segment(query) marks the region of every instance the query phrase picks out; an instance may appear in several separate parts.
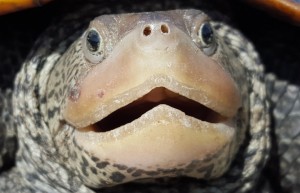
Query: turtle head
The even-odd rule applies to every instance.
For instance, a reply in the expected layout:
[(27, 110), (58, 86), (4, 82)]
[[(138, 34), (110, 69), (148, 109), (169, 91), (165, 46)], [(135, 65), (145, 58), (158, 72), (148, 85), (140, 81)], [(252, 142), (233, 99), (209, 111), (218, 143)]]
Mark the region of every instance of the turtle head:
[(217, 178), (224, 174), (230, 165), (244, 137), (248, 115), (248, 98), (244, 93), (246, 81), (240, 62), (232, 57), (232, 53), (220, 37), (212, 22), (204, 13), (194, 10), (177, 10), (173, 11), (114, 15), (105, 15), (94, 19), (84, 33), (66, 52), (57, 63), (50, 75), (47, 91), (48, 108), (59, 107), (60, 111), (57, 127), (51, 128), (56, 135), (56, 143), (67, 148), (67, 159), (81, 177), (86, 185), (98, 188), (142, 179), (183, 176), (201, 179)]

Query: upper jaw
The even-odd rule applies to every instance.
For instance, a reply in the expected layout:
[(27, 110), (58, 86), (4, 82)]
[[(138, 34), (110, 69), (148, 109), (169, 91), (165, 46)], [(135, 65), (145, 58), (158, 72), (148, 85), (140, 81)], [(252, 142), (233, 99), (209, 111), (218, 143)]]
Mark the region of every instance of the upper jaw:
[[(199, 49), (185, 33), (170, 24), (169, 23), (170, 34), (157, 35), (154, 30), (151, 37), (141, 35), (144, 26), (139, 26), (124, 37), (105, 60), (90, 70), (87, 75), (80, 80), (78, 89), (80, 94), (78, 99), (74, 100), (67, 99), (66, 106), (64, 110), (64, 117), (70, 124), (78, 128), (85, 127), (102, 119), (114, 111), (142, 97), (154, 89), (159, 87), (163, 87), (173, 92), (195, 101), (213, 110), (224, 117), (233, 117), (241, 105), (241, 98), (237, 87), (229, 73), (225, 71), (217, 57), (211, 58), (199, 51)], [(156, 42), (162, 39), (166, 45), (162, 47)], [(145, 38), (144, 42), (135, 40), (138, 38)], [(151, 38), (155, 38), (154, 44), (151, 43)], [(141, 44), (145, 44), (144, 49), (141, 49)]]

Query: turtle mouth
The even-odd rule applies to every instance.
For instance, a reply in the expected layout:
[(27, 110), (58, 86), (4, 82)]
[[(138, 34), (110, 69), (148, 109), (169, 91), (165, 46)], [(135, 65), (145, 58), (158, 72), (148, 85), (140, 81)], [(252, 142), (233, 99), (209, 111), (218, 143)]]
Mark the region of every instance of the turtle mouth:
[(114, 111), (94, 124), (88, 126), (80, 129), (82, 131), (107, 132), (132, 122), (136, 120), (146, 113), (150, 110), (160, 105), (166, 105), (178, 110), (189, 116), (205, 122), (212, 123), (218, 123), (228, 121), (229, 117), (222, 116), (221, 114), (206, 106), (200, 103), (181, 95), (170, 90), (164, 87), (158, 87), (153, 89), (149, 92), (136, 100)]

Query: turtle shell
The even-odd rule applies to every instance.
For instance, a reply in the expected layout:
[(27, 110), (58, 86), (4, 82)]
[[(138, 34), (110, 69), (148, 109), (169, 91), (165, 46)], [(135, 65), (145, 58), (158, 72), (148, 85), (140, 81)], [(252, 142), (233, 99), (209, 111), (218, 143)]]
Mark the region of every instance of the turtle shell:
[(38, 6), (42, 6), (42, 5), (47, 3), (53, 0), (0, 0), (0, 15), (3, 15), (9, 13), (14, 12), (25, 9)]
[(253, 5), (254, 6), (265, 10), (271, 14), (295, 25), (296, 25), (300, 26), (300, 1), (298, 0), (246, 0), (248, 3)]

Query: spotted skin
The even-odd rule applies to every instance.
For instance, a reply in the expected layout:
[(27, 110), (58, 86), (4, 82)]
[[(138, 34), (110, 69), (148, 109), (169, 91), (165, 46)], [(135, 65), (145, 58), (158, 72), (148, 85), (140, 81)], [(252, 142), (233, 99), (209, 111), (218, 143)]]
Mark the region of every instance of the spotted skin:
[[(243, 128), (248, 128), (247, 135), (233, 163), (226, 174), (219, 179), (206, 181), (187, 179), (171, 179), (165, 183), (152, 182), (148, 184), (146, 189), (141, 184), (131, 183), (119, 186), (105, 188), (98, 190), (93, 189), (87, 186), (83, 176), (102, 175), (101, 182), (104, 188), (107, 182), (123, 182), (126, 175), (139, 176), (144, 175), (151, 178), (159, 173), (175, 172), (159, 170), (151, 172), (146, 172), (138, 169), (121, 165), (113, 164), (108, 160), (103, 160), (90, 154), (79, 146), (74, 139), (74, 129), (59, 116), (60, 108), (47, 108), (47, 103), (59, 94), (67, 97), (67, 87), (63, 84), (68, 78), (71, 83), (73, 78), (79, 72), (71, 68), (67, 68), (57, 75), (57, 93), (52, 92), (46, 97), (47, 85), (47, 76), (55, 64), (70, 45), (84, 30), (88, 21), (93, 17), (107, 12), (89, 6), (81, 13), (88, 13), (92, 15), (82, 15), (86, 20), (80, 25), (76, 20), (78, 16), (66, 18), (63, 22), (54, 28), (50, 28), (32, 50), (39, 50), (32, 52), (16, 78), (13, 96), (13, 112), (14, 118), (12, 122), (18, 133), (10, 131), (12, 135), (5, 135), (5, 139), (13, 138), (13, 136), (18, 135), (18, 151), (16, 155), (16, 166), (12, 170), (1, 173), (0, 182), (0, 192), (96, 192), (180, 192), (184, 191), (191, 192), (247, 192), (252, 191), (257, 192), (269, 186), (257, 187), (257, 182), (260, 177), (262, 169), (269, 155), (270, 145), (268, 104), (266, 99), (267, 95), (271, 97), (271, 104), (276, 101), (277, 89), (273, 85), (267, 94), (264, 89), (264, 80), (263, 68), (253, 46), (237, 31), (225, 24), (218, 22), (214, 22), (214, 27), (222, 40), (229, 46), (235, 58), (242, 61), (245, 69), (249, 85), (242, 91), (249, 94), (250, 117), (248, 122), (240, 122)], [(299, 101), (299, 91), (296, 86), (291, 88), (287, 85), (281, 85), (282, 90), (290, 88), (292, 94), (288, 93), (285, 97), (281, 97), (282, 103), (289, 99), (287, 104), (295, 104), (289, 109), (290, 114), (297, 114)], [(276, 133), (284, 146), (291, 146), (291, 150), (297, 147), (299, 140), (294, 133), (294, 145), (284, 140), (281, 129)], [(300, 175), (292, 172), (284, 174), (283, 187), (290, 185), (289, 183), (300, 184), (296, 181), (292, 181), (294, 176)], [(279, 106), (274, 106), (275, 120), (286, 114)], [(197, 172), (205, 172), (208, 178), (214, 166), (208, 164), (207, 167), (200, 168)], [(285, 168), (284, 164), (292, 162), (284, 155), (281, 167)], [(271, 78), (267, 84), (276, 85), (276, 80)], [(16, 147), (12, 148), (8, 145), (3, 145), (10, 151), (14, 152)], [(109, 173), (111, 167), (117, 168), (118, 172)], [(224, 161), (221, 156), (225, 151), (218, 154), (220, 161)], [(187, 165), (193, 171), (193, 162)], [(7, 109), (9, 102), (1, 104)], [(57, 29), (62, 29), (62, 33), (56, 34)], [(49, 37), (49, 42), (44, 42), (45, 37)], [(6, 151), (4, 147), (0, 154), (3, 159), (2, 152)], [(6, 124), (4, 131), (8, 131)], [(298, 190), (295, 185), (294, 192)], [(65, 31), (63, 29), (73, 29)], [(297, 125), (294, 130), (297, 131)], [(72, 84), (76, 85), (76, 81)]]
[[(137, 167), (129, 167), (125, 165), (115, 164), (109, 160), (101, 160), (97, 157), (94, 157), (77, 145), (76, 141), (74, 141), (74, 145), (78, 147), (78, 151), (75, 155), (82, 154), (82, 157), (76, 159), (80, 161), (79, 168), (79, 172), (81, 176), (89, 178), (98, 179), (93, 182), (95, 186), (99, 183), (98, 178), (102, 176), (101, 180), (100, 180), (104, 187), (109, 184), (114, 183), (120, 183), (125, 181), (128, 175), (134, 178), (138, 178), (147, 179), (153, 178), (162, 174), (166, 175), (170, 174), (174, 174), (178, 176), (183, 176), (187, 172), (195, 172), (204, 173), (206, 178), (209, 179), (216, 168), (217, 167), (224, 167), (228, 167), (231, 160), (226, 159), (227, 157), (227, 153), (230, 148), (226, 146), (217, 154), (203, 161), (208, 164), (196, 170), (196, 165), (199, 160), (195, 160), (182, 166), (177, 166), (182, 169), (179, 169), (176, 167), (168, 169), (155, 169), (154, 167), (152, 171), (146, 171)], [(218, 157), (218, 161), (216, 166), (210, 163), (211, 160), (216, 158), (214, 157)], [(108, 171), (113, 171), (117, 170), (119, 171), (111, 173)]]

